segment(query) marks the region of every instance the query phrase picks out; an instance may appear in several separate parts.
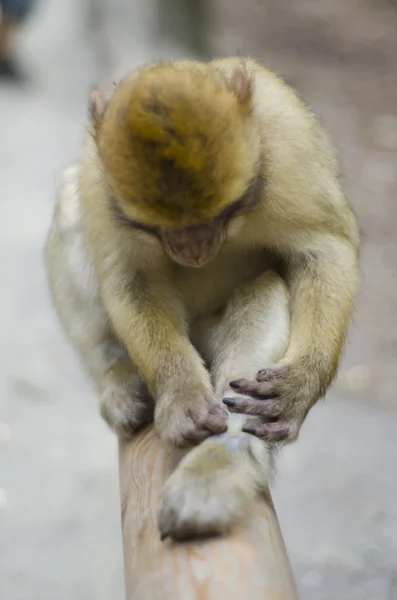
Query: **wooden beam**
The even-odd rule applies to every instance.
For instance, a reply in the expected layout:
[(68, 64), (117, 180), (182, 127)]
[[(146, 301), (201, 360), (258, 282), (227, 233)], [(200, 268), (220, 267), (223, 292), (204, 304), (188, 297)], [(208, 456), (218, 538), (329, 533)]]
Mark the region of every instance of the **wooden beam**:
[(230, 600), (297, 600), (297, 593), (279, 525), (270, 494), (253, 507), (245, 522), (225, 538), (179, 543), (168, 540), (161, 543), (157, 523), (157, 515), (161, 500), (163, 486), (171, 463), (151, 425), (137, 435), (133, 441), (121, 445), (119, 454), (125, 575), (127, 600), (219, 600), (224, 597)]

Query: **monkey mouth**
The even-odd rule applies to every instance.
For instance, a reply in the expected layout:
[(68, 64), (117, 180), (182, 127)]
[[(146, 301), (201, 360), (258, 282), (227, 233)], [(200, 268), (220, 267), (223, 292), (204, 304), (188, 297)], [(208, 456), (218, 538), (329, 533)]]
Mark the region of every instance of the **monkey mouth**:
[(225, 240), (225, 233), (223, 227), (203, 226), (193, 227), (180, 230), (164, 232), (161, 237), (164, 248), (170, 258), (174, 261), (184, 266), (199, 268), (212, 260), (219, 251)]

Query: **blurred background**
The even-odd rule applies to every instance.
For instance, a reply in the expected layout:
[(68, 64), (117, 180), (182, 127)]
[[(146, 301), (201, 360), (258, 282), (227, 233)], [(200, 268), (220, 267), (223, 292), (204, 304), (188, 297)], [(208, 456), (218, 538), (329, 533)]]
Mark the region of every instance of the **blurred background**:
[(274, 498), (302, 600), (397, 600), (397, 587), (397, 211), (397, 4), (395, 0), (150, 0), (1, 0), (0, 53), (0, 329), (1, 333), (0, 392), (0, 599), (5, 600), (114, 600), (124, 598), (119, 510), (116, 440), (98, 417), (97, 400), (71, 348), (67, 343), (51, 307), (42, 261), (42, 248), (51, 216), (59, 170), (78, 156), (86, 120), (88, 91), (94, 83), (106, 87), (134, 66), (152, 59), (253, 53), (293, 84), (321, 117), (339, 151), (347, 189), (360, 221), (363, 239), (361, 262), (363, 283), (341, 372), (326, 401), (312, 409), (298, 442), (281, 454)]

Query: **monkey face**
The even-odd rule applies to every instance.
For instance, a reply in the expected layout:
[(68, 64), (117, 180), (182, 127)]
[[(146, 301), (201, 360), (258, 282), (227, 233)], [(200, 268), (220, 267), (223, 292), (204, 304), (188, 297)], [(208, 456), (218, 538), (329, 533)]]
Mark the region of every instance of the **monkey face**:
[(242, 195), (223, 209), (219, 214), (212, 219), (195, 225), (176, 227), (164, 227), (163, 223), (156, 223), (155, 219), (151, 218), (150, 224), (137, 219), (131, 210), (131, 205), (124, 203), (123, 207), (114, 195), (110, 197), (111, 201), (110, 206), (114, 218), (121, 224), (143, 232), (157, 239), (161, 244), (168, 257), (179, 264), (186, 266), (199, 268), (212, 260), (220, 250), (236, 217), (242, 218), (256, 207), (261, 199), (262, 183), (261, 177), (254, 177)]
[(226, 236), (225, 228), (222, 223), (216, 222), (182, 229), (172, 230), (165, 230), (160, 233), (159, 237), (165, 251), (172, 260), (184, 266), (193, 267), (200, 267), (212, 260), (216, 255), (224, 243)]
[(228, 220), (222, 215), (208, 222), (193, 226), (180, 228), (166, 228), (153, 224), (149, 225), (136, 220), (127, 215), (115, 198), (111, 197), (110, 209), (113, 218), (119, 225), (139, 231), (158, 241), (169, 258), (181, 265), (198, 268), (212, 260), (221, 248), (226, 238)]
[(221, 248), (226, 238), (228, 229), (235, 216), (242, 216), (252, 211), (258, 203), (261, 197), (262, 180), (257, 176), (251, 181), (243, 195), (223, 209), (219, 215), (210, 221), (202, 224), (181, 229), (168, 229), (158, 230), (157, 234), (167, 255), (176, 262), (185, 266), (194, 267), (200, 267), (212, 260)]

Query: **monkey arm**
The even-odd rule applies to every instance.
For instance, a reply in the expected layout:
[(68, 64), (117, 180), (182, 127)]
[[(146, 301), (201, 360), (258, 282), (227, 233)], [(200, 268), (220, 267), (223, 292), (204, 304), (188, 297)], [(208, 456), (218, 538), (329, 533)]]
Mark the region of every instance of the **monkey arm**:
[(266, 438), (280, 438), (282, 434), (291, 441), (296, 438), (302, 423), (311, 407), (324, 395), (336, 372), (352, 310), (358, 282), (357, 249), (352, 241), (334, 236), (324, 236), (305, 251), (300, 250), (299, 255), (290, 262), (286, 276), (290, 291), (291, 303), (290, 307), (291, 317), (289, 345), (283, 359), (275, 365), (264, 364), (255, 381), (243, 379), (231, 383), (231, 387), (244, 396), (251, 396), (253, 400), (233, 400), (233, 411), (257, 415), (266, 419), (273, 416), (268, 411), (268, 402), (262, 402), (263, 410), (257, 410), (258, 401), (274, 398), (280, 403), (280, 416), (274, 423), (249, 422), (244, 430)]
[(103, 286), (102, 294), (110, 319), (117, 334), (125, 346), (140, 375), (144, 379), (155, 399), (162, 395), (166, 389), (169, 392), (176, 391), (181, 384), (182, 374), (189, 373), (189, 387), (205, 387), (207, 391), (211, 389), (210, 379), (201, 359), (188, 338), (184, 311), (181, 304), (164, 281), (152, 281), (149, 274), (137, 273), (129, 281), (120, 274), (112, 277), (110, 281), (106, 281)]
[(296, 433), (311, 407), (326, 391), (336, 373), (353, 307), (358, 281), (357, 250), (351, 241), (333, 236), (324, 236), (318, 245), (321, 250), (307, 252), (299, 257), (290, 268), (287, 277), (291, 295), (291, 324), (289, 345), (282, 363), (286, 366), (285, 377), (280, 379), (280, 394), (286, 405), (286, 417), (295, 422)]
[(188, 338), (184, 311), (176, 296), (164, 280), (159, 277), (151, 279), (150, 275), (140, 272), (128, 280), (120, 274), (107, 278), (102, 288), (103, 299), (115, 331), (125, 346), (140, 375), (145, 382), (156, 403), (155, 424), (163, 440), (178, 446), (186, 446), (203, 439), (213, 432), (225, 431), (227, 418), (225, 411), (216, 403), (209, 374), (205, 367), (201, 358)]
[[(352, 311), (358, 281), (357, 252), (349, 241), (330, 236), (329, 239), (322, 239), (319, 245), (322, 250), (307, 252), (290, 267), (287, 278), (289, 283), (291, 296), (291, 325), (290, 342), (284, 359), (287, 364), (296, 364), (298, 369), (306, 372), (309, 397), (313, 393), (323, 396), (335, 373), (343, 346), (347, 328)], [(313, 402), (318, 399), (313, 397)]]

